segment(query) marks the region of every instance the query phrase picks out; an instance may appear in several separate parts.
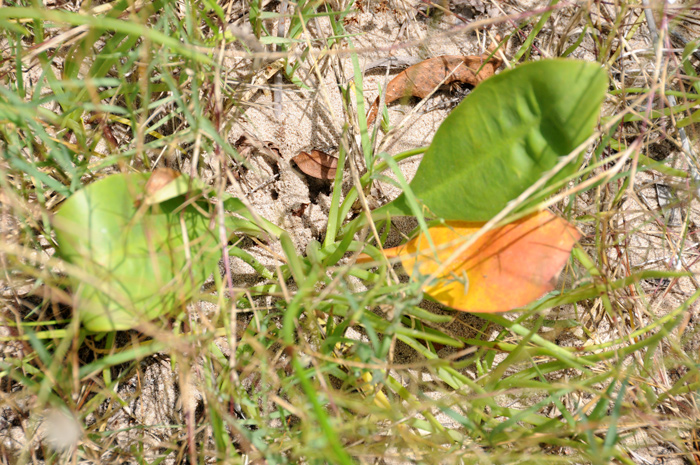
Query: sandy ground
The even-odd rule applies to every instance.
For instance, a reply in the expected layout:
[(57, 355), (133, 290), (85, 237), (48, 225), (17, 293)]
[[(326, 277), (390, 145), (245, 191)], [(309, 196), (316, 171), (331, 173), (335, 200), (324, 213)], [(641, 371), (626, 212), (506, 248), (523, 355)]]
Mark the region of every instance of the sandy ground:
[[(289, 161), (302, 150), (319, 149), (333, 155), (342, 141), (345, 112), (337, 83), (352, 80), (353, 66), (349, 54), (340, 54), (319, 63), (321, 79), (307, 67), (300, 72), (309, 90), (286, 84), (279, 105), (271, 92), (257, 92), (242, 104), (247, 106), (242, 123), (231, 125), (227, 138), (232, 144), (244, 135), (262, 143), (270, 142), (279, 152), (281, 159), (275, 160), (254, 149), (248, 159), (252, 167), (242, 175), (240, 184), (231, 184), (229, 192), (247, 199), (257, 212), (290, 232), (299, 254), (303, 254), (309, 242), (323, 239), (330, 203), (330, 187), (309, 179), (292, 168)], [(363, 69), (377, 60), (389, 56), (407, 60), (444, 55), (480, 55), (491, 40), (483, 32), (505, 35), (509, 26), (501, 24), (484, 31), (443, 34), (461, 23), (458, 19), (449, 16), (435, 23), (410, 19), (404, 12), (414, 11), (406, 1), (365, 3), (365, 11), (354, 15), (346, 28), (352, 33), (365, 33), (352, 39), (357, 48), (376, 51), (360, 54), (360, 65)], [(685, 224), (679, 210), (661, 209), (655, 175), (645, 173), (638, 176), (636, 184), (622, 200), (618, 213), (611, 218), (609, 227), (617, 228), (627, 241), (626, 269), (657, 268), (659, 263), (676, 264), (679, 248), (695, 248), (700, 239), (692, 233), (689, 244), (678, 245), (678, 237), (683, 227), (698, 231), (697, 204), (693, 201), (690, 220)], [(182, 423), (184, 398), (196, 404), (202, 395), (196, 388), (196, 380), (176, 379), (167, 354), (149, 358), (141, 363), (142, 380), (133, 379), (120, 387), (119, 395), (129, 402), (115, 413), (108, 424), (114, 430), (130, 425), (157, 425)], [(437, 128), (462, 95), (441, 91), (415, 112), (416, 101), (406, 104), (394, 104), (389, 107), (390, 122), (396, 128), (388, 135), (379, 135), (378, 145), (390, 155), (429, 144)], [(662, 314), (688, 298), (695, 285), (685, 280), (672, 289), (667, 282), (644, 282), (643, 287), (653, 301), (652, 307)], [(14, 449), (27, 440), (22, 436), (29, 419), (14, 418), (8, 410), (0, 423), (0, 438), (5, 448)], [(363, 76), (364, 105), (367, 109), (395, 71), (373, 70)], [(614, 337), (616, 332), (601, 308), (590, 308), (584, 319), (585, 326), (594, 327), (601, 343)], [(656, 456), (671, 453), (640, 432), (629, 440), (635, 444), (640, 463), (653, 463)], [(472, 314), (457, 314), (452, 322), (443, 328), (446, 332), (469, 338), (485, 322)], [(578, 345), (584, 334), (553, 327), (542, 334), (562, 345)], [(251, 243), (245, 246), (264, 264), (274, 268), (280, 249), (269, 250)], [(231, 259), (231, 266), (238, 285), (249, 285), (254, 274), (251, 268), (239, 260)], [(378, 184), (370, 193), (373, 201), (381, 205), (396, 196), (397, 189), (387, 184)], [(430, 384), (430, 374), (417, 371), (394, 374), (408, 386)], [(327, 24), (319, 18), (309, 25), (310, 38), (316, 39), (330, 34)], [(501, 12), (484, 7), (480, 17), (521, 11), (537, 4), (514, 6), (503, 4)], [(415, 361), (415, 353), (399, 344), (394, 355), (396, 364)], [(155, 449), (168, 432), (150, 428), (146, 443)], [(576, 315), (570, 307), (553, 310), (549, 318), (560, 321)], [(418, 165), (418, 158), (401, 163), (402, 173), (410, 180)], [(251, 64), (231, 58), (226, 64), (235, 80), (237, 71)], [(120, 435), (118, 443), (124, 447), (142, 435), (130, 430)], [(676, 149), (661, 148), (662, 155), (675, 157), (675, 164), (682, 168), (685, 162)], [(669, 376), (660, 365), (654, 381), (660, 386), (670, 386)], [(599, 201), (592, 192), (578, 199), (583, 210)], [(651, 61), (629, 56), (628, 64), (651, 70)], [(635, 38), (639, 48), (651, 48), (648, 36), (643, 29)], [(650, 319), (634, 306), (629, 315), (642, 325)], [(590, 60), (590, 41), (587, 37), (577, 57)], [(625, 261), (610, 247), (610, 262), (621, 268)], [(583, 226), (584, 242), (594, 236), (594, 226)], [(513, 39), (504, 51), (509, 58), (519, 45)], [(695, 269), (693, 254), (680, 254), (690, 268)], [(400, 232), (408, 232), (414, 225), (408, 221), (398, 224)], [(64, 420), (47, 414), (46, 425), (59, 424)], [(438, 417), (445, 425), (457, 427), (451, 419), (438, 413)], [(344, 193), (353, 183), (348, 171), (343, 182)], [(658, 222), (649, 222), (649, 211), (662, 213)], [(211, 154), (204, 154), (204, 162), (214, 167), (216, 162)], [(442, 391), (425, 391), (429, 397), (438, 398)], [(577, 38), (576, 31), (568, 31), (570, 44)], [(440, 355), (449, 356), (451, 351), (445, 348)], [(183, 398), (179, 386), (190, 394)], [(683, 463), (670, 458), (665, 463)], [(417, 44), (409, 47), (396, 45), (405, 43)], [(103, 414), (115, 406), (105, 406)], [(188, 172), (187, 162), (180, 169)], [(354, 161), (361, 169), (361, 159)], [(477, 374), (464, 370), (473, 378)], [(363, 337), (355, 331), (353, 337)]]

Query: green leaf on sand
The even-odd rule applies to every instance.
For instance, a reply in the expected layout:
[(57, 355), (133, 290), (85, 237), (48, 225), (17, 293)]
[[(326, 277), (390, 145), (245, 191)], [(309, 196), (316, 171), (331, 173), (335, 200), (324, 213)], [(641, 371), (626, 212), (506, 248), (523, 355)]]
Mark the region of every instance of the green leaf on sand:
[[(410, 185), (414, 194), (432, 212), (425, 214), (450, 220), (485, 221), (490, 219), (559, 162), (560, 157), (567, 155), (592, 134), (608, 84), (606, 73), (598, 64), (572, 60), (544, 60), (526, 64), (499, 74), (481, 83), (441, 124)], [(406, 197), (403, 193), (396, 200), (376, 211), (381, 215), (413, 215)], [(575, 162), (556, 178), (572, 173), (576, 166)]]
[[(87, 281), (72, 276), (75, 315), (79, 315), (85, 328), (91, 331), (105, 331), (129, 329), (178, 308), (182, 308), (216, 267), (221, 251), (220, 243), (208, 216), (202, 213), (214, 210), (205, 202), (183, 208), (184, 196), (172, 196), (160, 203), (149, 205), (141, 202), (149, 175), (135, 174), (117, 174), (102, 179), (77, 192), (65, 202), (55, 216), (54, 221), (59, 252), (64, 259), (82, 268), (91, 279)], [(173, 187), (177, 187), (187, 179), (183, 176)]]

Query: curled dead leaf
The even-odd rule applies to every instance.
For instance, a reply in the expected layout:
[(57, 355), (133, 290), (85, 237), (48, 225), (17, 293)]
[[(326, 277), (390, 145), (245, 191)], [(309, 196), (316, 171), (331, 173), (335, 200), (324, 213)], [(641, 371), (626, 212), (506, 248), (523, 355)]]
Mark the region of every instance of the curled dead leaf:
[(278, 147), (272, 141), (261, 141), (244, 134), (238, 138), (234, 145), (240, 156), (234, 164), (234, 169), (232, 173), (235, 179), (239, 180), (241, 176), (245, 175), (253, 165), (248, 163), (254, 155), (263, 155), (266, 161), (273, 173), (273, 176), (278, 176), (279, 172), (279, 163), (282, 159), (281, 153)]
[(181, 175), (181, 173), (175, 170), (168, 168), (157, 168), (152, 173), (145, 186), (144, 190), (146, 197), (154, 194), (175, 179)]
[(156, 168), (151, 174), (144, 187), (144, 192), (139, 195), (134, 202), (135, 207), (140, 207), (145, 201), (147, 205), (150, 198), (154, 197), (155, 194), (181, 175), (181, 173), (170, 168)]
[[(525, 306), (553, 289), (555, 281), (569, 257), (572, 247), (581, 236), (573, 225), (547, 211), (542, 211), (496, 229), (486, 232), (452, 262), (447, 265), (423, 291), (444, 305), (458, 310), (477, 313), (491, 313), (508, 311)], [(436, 249), (432, 250), (426, 237), (421, 234), (404, 245), (383, 251), (387, 257), (399, 257), (406, 272), (414, 279), (435, 274), (461, 244), (485, 224), (449, 221), (428, 230)], [(359, 261), (368, 261), (364, 255)]]
[(303, 151), (291, 159), (303, 173), (318, 179), (329, 180), (333, 180), (336, 174), (338, 159), (319, 150), (313, 150), (309, 153)]
[(281, 153), (278, 147), (272, 141), (260, 141), (246, 135), (241, 135), (234, 144), (235, 148), (243, 158), (248, 158), (253, 153), (258, 152), (275, 161), (279, 162), (281, 158)]
[(307, 202), (308, 203), (300, 203), (299, 207), (297, 208), (293, 208), (291, 211), (292, 215), (296, 216), (301, 218), (306, 210), (306, 208), (311, 204)]
[[(442, 84), (447, 85), (454, 83), (464, 83), (474, 86), (495, 74), (496, 69), (500, 67), (502, 61), (494, 55), (489, 59), (489, 53), (481, 56), (451, 56), (447, 55), (431, 58), (409, 67), (400, 73), (389, 82), (386, 92), (385, 101), (388, 104), (405, 97), (414, 97), (423, 98), (427, 96), (436, 88)], [(380, 97), (376, 98), (367, 115), (367, 125), (372, 124), (375, 120), (379, 109)]]

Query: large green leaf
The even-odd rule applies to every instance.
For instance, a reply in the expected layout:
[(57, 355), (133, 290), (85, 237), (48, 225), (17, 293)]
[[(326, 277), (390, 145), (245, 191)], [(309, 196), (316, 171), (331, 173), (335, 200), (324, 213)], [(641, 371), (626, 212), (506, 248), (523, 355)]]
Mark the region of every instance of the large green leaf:
[[(526, 64), (492, 77), (478, 86), (446, 119), (439, 128), (410, 185), (413, 193), (434, 215), (448, 220), (487, 221), (557, 164), (561, 156), (567, 155), (592, 134), (608, 84), (606, 73), (599, 64), (572, 60), (545, 60)], [(379, 214), (413, 215), (406, 196), (402, 194), (399, 198), (379, 210)], [(568, 173), (577, 167), (570, 166)]]
[(146, 204), (144, 189), (149, 175), (135, 174), (116, 174), (98, 181), (77, 192), (64, 203), (54, 218), (59, 253), (67, 261), (79, 266), (86, 274), (71, 277), (75, 301), (74, 311), (81, 319), (85, 328), (91, 331), (104, 331), (128, 329), (182, 306), (203, 283), (206, 278), (216, 267), (221, 251), (215, 228), (210, 227), (209, 204), (203, 202), (183, 208), (185, 196), (173, 197), (156, 204)]

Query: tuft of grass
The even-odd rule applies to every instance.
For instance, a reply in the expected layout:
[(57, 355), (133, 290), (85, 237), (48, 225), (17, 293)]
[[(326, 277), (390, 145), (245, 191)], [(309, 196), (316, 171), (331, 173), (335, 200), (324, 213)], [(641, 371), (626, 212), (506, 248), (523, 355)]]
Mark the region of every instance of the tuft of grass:
[[(377, 6), (369, 2), (287, 2), (283, 14), (275, 1), (114, 2), (40, 7), (33, 2), (5, 2), (0, 10), (0, 254), (2, 299), (0, 346), (0, 459), (3, 463), (66, 462), (231, 463), (650, 463), (659, 458), (688, 463), (700, 457), (698, 391), (700, 384), (697, 263), (697, 139), (698, 64), (692, 39), (678, 47), (672, 39), (697, 23), (697, 5), (653, 9), (658, 35), (648, 35), (649, 18), (636, 2), (573, 5), (553, 0), (530, 7), (493, 2), (470, 24), (454, 22), (450, 2), (434, 2), (443, 15), (426, 24), (406, 2), (384, 2), (384, 13), (404, 17), (407, 30), (426, 30), (424, 37), (409, 36), (405, 43), (429, 45), (469, 30), (478, 41), (484, 24), (492, 23), (511, 67), (523, 60), (562, 56), (597, 61), (607, 70), (612, 84), (597, 138), (590, 143), (583, 168), (553, 189), (527, 198), (528, 206), (554, 208), (585, 233), (557, 290), (513, 315), (463, 316), (425, 301), (419, 283), (408, 282), (380, 253), (391, 227), (346, 220), (354, 212), (369, 215), (369, 193), (376, 182), (403, 182), (399, 163), (425, 149), (389, 154), (387, 148), (406, 123), (396, 121), (386, 133), (366, 126), (362, 59), (376, 51), (353, 46), (363, 32), (351, 22)], [(114, 172), (146, 171), (167, 164), (210, 184), (212, 199), (239, 179), (234, 167), (248, 164), (227, 134), (242, 123), (253, 95), (268, 86), (272, 71), (284, 73), (283, 90), (308, 90), (307, 76), (334, 73), (344, 99), (343, 113), (332, 115), (339, 135), (340, 163), (353, 185), (347, 190), (341, 169), (333, 182), (327, 231), (301, 253), (288, 235), (261, 245), (277, 252), (278, 262), (248, 287), (237, 285), (228, 266), (182, 311), (127, 332), (88, 335), (72, 317), (67, 277), (81, 273), (55, 256), (50, 215), (62, 201), (83, 186)], [(373, 268), (353, 262), (361, 251), (377, 259)], [(659, 205), (658, 185), (671, 191), (670, 201)]]

